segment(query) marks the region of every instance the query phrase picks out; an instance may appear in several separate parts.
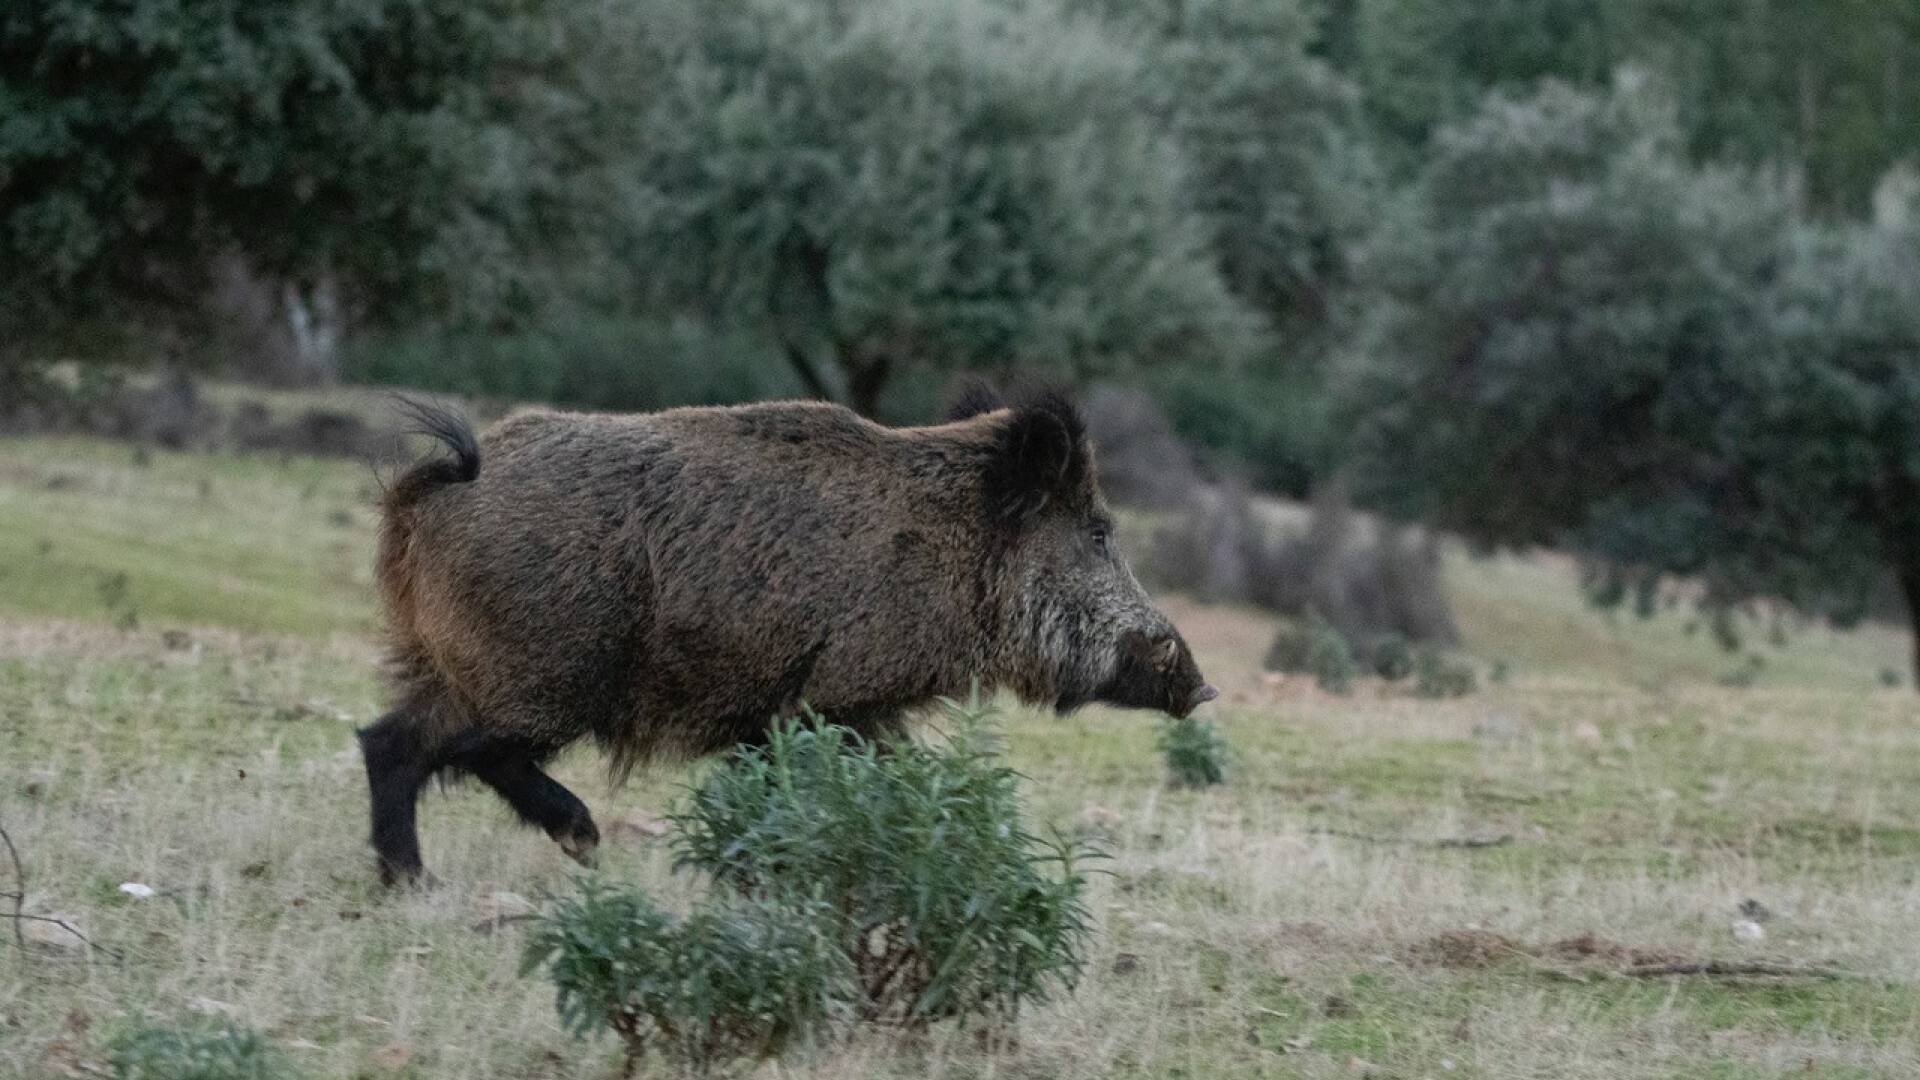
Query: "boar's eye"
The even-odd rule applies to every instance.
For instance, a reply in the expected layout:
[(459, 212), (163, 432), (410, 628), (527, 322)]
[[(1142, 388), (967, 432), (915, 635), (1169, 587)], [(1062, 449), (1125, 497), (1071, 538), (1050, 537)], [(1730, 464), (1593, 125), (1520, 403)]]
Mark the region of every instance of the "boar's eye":
[(1096, 522), (1089, 527), (1089, 537), (1097, 553), (1104, 558), (1111, 558), (1111, 526), (1104, 522)]

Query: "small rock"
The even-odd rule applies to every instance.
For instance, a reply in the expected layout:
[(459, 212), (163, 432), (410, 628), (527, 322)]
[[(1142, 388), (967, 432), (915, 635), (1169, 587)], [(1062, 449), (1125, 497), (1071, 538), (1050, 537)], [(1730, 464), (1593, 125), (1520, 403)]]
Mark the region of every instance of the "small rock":
[(1743, 919), (1735, 922), (1732, 928), (1733, 935), (1736, 940), (1745, 943), (1759, 942), (1765, 938), (1765, 930), (1758, 922), (1751, 919)]
[(1598, 746), (1603, 740), (1603, 736), (1599, 727), (1591, 721), (1581, 721), (1573, 729), (1573, 738), (1580, 743), (1592, 746)]
[(146, 899), (155, 895), (155, 891), (152, 887), (142, 883), (134, 882), (127, 882), (119, 885), (118, 891), (136, 899)]
[(1141, 925), (1140, 929), (1144, 933), (1156, 936), (1167, 936), (1173, 934), (1173, 928), (1168, 924), (1162, 921), (1150, 921)]

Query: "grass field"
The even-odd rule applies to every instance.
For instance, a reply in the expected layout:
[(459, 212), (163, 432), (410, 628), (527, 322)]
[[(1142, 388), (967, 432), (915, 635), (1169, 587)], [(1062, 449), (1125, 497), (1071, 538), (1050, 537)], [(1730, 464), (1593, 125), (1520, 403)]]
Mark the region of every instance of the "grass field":
[[(1224, 694), (1213, 713), (1234, 749), (1227, 786), (1197, 794), (1165, 786), (1150, 716), (1090, 710), (1067, 719), (1015, 712), (1007, 731), (1036, 819), (1090, 835), (1114, 855), (1091, 898), (1100, 924), (1093, 964), (1076, 996), (1025, 1018), (1017, 1046), (986, 1049), (956, 1030), (910, 1042), (874, 1035), (763, 1071), (793, 1077), (1910, 1077), (1920, 1066), (1920, 698), (1877, 682), (1906, 655), (1897, 633), (1798, 631), (1743, 690), (1716, 685), (1737, 664), (1675, 614), (1611, 623), (1583, 607), (1564, 561), (1456, 558), (1447, 575), (1472, 655), (1511, 674), (1472, 697), (1437, 704), (1366, 684), (1344, 699), (1257, 672), (1271, 623), (1254, 613), (1166, 601)], [(141, 1022), (228, 1015), (266, 1032), (309, 1077), (610, 1077), (618, 1064), (612, 1041), (578, 1042), (559, 1032), (545, 985), (516, 975), (520, 931), (492, 917), (567, 884), (572, 866), (545, 837), (513, 826), (493, 795), (469, 788), (428, 796), (422, 837), (440, 888), (388, 896), (373, 883), (353, 729), (382, 708), (369, 572), (375, 480), (363, 466), (158, 453), (90, 441), (0, 441), (0, 817), (26, 864), (26, 910), (66, 918), (102, 947), (89, 951), (44, 923), (24, 950), (0, 944), (0, 1076), (99, 1076), (111, 1036)], [(590, 753), (559, 768), (601, 819), (608, 869), (684, 899), (650, 826), (688, 778), (664, 769), (609, 792)], [(1734, 934), (1745, 900), (1768, 909), (1759, 940)], [(120, 892), (125, 881), (157, 890), (144, 900)], [(1788, 974), (1728, 975), (1747, 964)]]

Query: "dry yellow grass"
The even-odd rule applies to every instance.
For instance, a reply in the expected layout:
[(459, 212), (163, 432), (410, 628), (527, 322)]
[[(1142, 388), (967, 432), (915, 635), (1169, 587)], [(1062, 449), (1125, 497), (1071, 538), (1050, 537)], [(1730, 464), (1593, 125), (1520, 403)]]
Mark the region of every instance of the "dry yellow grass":
[[(1226, 696), (1215, 714), (1234, 751), (1226, 786), (1197, 794), (1165, 786), (1149, 717), (1094, 710), (1066, 719), (1022, 711), (1009, 718), (1011, 760), (1029, 776), (1032, 815), (1093, 836), (1114, 855), (1091, 895), (1099, 927), (1093, 965), (1073, 998), (1026, 1017), (1016, 1046), (982, 1047), (969, 1032), (942, 1030), (917, 1043), (873, 1034), (763, 1071), (789, 1077), (1580, 1077), (1913, 1076), (1919, 1059), (1920, 702), (1870, 678), (1897, 638), (1806, 636), (1772, 663), (1758, 688), (1730, 691), (1711, 682), (1724, 663), (1670, 625), (1610, 627), (1587, 613), (1551, 566), (1460, 563), (1454, 572), (1471, 641), (1482, 658), (1512, 657), (1513, 681), (1459, 701), (1426, 702), (1369, 683), (1342, 699), (1255, 670), (1271, 626), (1257, 614), (1168, 602)], [(352, 468), (163, 456), (149, 467), (161, 511), (119, 505), (140, 474), (118, 447), (0, 445), (1, 543), (28, 552), (67, 515), (89, 523), (88, 566), (129, 573), (138, 625), (123, 631), (91, 582), (0, 581), (0, 821), (18, 842), (28, 873), (28, 911), (64, 915), (116, 955), (52, 944), (0, 945), (0, 1076), (93, 1075), (114, 1032), (139, 1021), (228, 1014), (267, 1033), (309, 1077), (609, 1077), (616, 1048), (562, 1035), (541, 982), (518, 977), (519, 931), (489, 918), (566, 885), (572, 867), (545, 837), (516, 827), (492, 795), (466, 787), (428, 796), (422, 837), (441, 888), (388, 896), (373, 884), (353, 729), (382, 704), (362, 582), (350, 574), (315, 579), (311, 556), (366, 543)], [(683, 901), (697, 884), (671, 876), (658, 840), (614, 823), (658, 816), (687, 776), (663, 770), (609, 792), (590, 753), (561, 766), (609, 832), (606, 868)], [(299, 603), (306, 588), (332, 589), (297, 610), (240, 616), (160, 583), (216, 524), (230, 569)], [(1636, 956), (1831, 967), (1839, 978), (1649, 977), (1624, 973)], [(200, 474), (230, 496), (214, 522), (194, 519)], [(1747, 898), (1772, 911), (1758, 942), (1733, 933)], [(46, 487), (49, 469), (74, 473), (76, 485)], [(120, 893), (123, 881), (155, 888), (146, 900)]]

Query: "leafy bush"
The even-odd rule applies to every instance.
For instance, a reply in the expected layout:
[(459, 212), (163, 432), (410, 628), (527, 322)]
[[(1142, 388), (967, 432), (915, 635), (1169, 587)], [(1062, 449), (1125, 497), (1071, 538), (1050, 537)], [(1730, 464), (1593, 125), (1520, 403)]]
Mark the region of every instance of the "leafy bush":
[(1158, 743), (1166, 761), (1172, 781), (1184, 787), (1201, 788), (1224, 782), (1224, 764), (1226, 745), (1210, 722), (1198, 720), (1190, 716), (1168, 720), (1159, 734)]
[(109, 1057), (114, 1076), (122, 1080), (287, 1080), (297, 1074), (259, 1033), (232, 1024), (177, 1027), (147, 1027), (132, 1031), (114, 1040)]
[(1348, 640), (1340, 631), (1316, 614), (1310, 614), (1307, 625), (1308, 641), (1307, 666), (1321, 688), (1331, 693), (1344, 694), (1350, 692), (1353, 680), (1360, 670)]
[(833, 934), (854, 968), (862, 1019), (915, 1026), (944, 1018), (983, 1015), (1012, 1019), (1024, 1003), (1045, 1001), (1057, 987), (1071, 987), (1081, 970), (1090, 926), (1077, 862), (1091, 852), (1070, 840), (1043, 841), (1023, 829), (1016, 773), (996, 761), (984, 710), (948, 704), (954, 730), (946, 745), (889, 744), (884, 750), (814, 716), (777, 725), (764, 748), (742, 748), (710, 773), (675, 819), (676, 865), (701, 870), (720, 885), (748, 898), (819, 895), (832, 907)]
[(556, 1006), (563, 1024), (579, 1035), (612, 1028), (625, 1043), (630, 1064), (656, 1045), (698, 1075), (734, 1058), (764, 1058), (822, 1033), (852, 1013), (854, 987), (848, 960), (832, 933), (833, 914), (820, 900), (744, 900), (706, 905), (679, 919), (659, 909), (642, 890), (586, 877), (575, 895), (561, 899), (533, 928), (523, 963), (523, 974), (545, 967), (557, 988)]
[(1424, 698), (1443, 698), (1467, 696), (1477, 691), (1477, 677), (1474, 669), (1464, 661), (1453, 660), (1436, 650), (1426, 649), (1418, 653), (1415, 664), (1415, 694)]
[(1302, 674), (1310, 671), (1309, 660), (1311, 652), (1312, 638), (1307, 626), (1288, 620), (1281, 623), (1263, 661), (1265, 670), (1286, 674)]
[(1366, 666), (1375, 674), (1390, 681), (1396, 681), (1406, 678), (1414, 673), (1416, 665), (1414, 651), (1410, 643), (1401, 635), (1389, 633), (1374, 637), (1369, 643), (1365, 651)]

